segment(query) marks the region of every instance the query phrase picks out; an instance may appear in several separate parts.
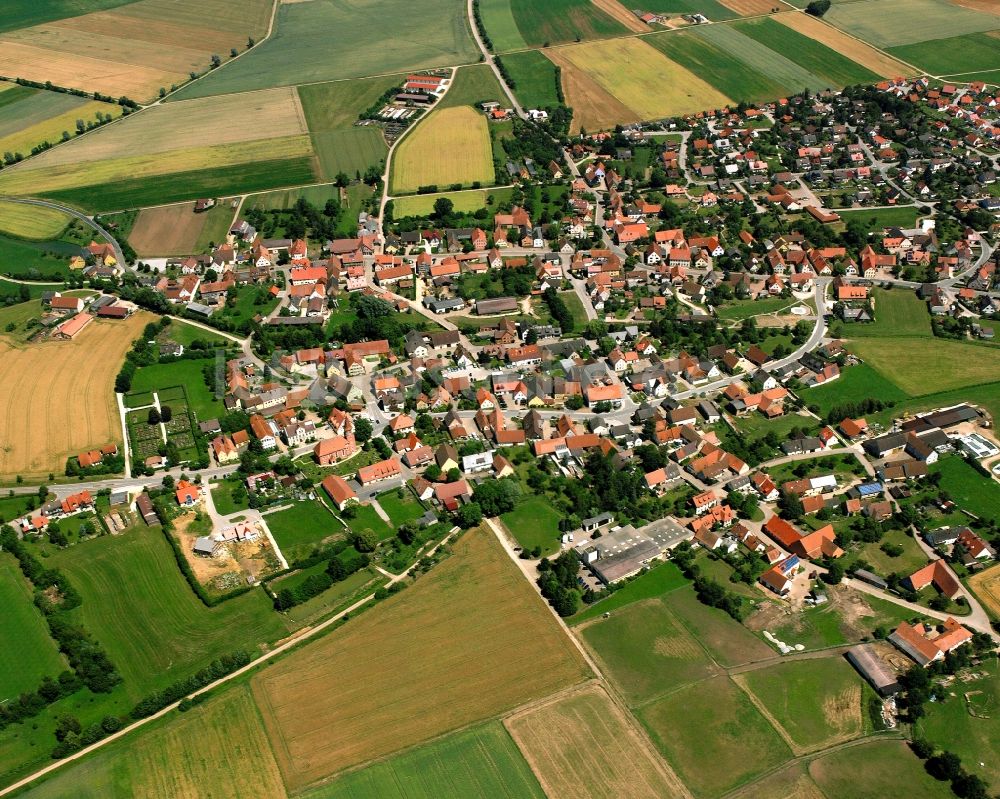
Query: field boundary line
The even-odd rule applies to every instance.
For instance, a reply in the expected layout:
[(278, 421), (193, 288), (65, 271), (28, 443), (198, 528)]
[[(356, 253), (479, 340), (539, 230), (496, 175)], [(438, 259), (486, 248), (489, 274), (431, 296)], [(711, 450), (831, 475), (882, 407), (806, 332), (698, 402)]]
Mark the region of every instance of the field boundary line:
[[(376, 592), (372, 592), (332, 616), (313, 626), (303, 629), (299, 635), (294, 635), (281, 644), (242, 667), (205, 686), (149, 716), (134, 722), (114, 733), (5, 787), (0, 788), (0, 797), (8, 795), (55, 771), (72, 762), (78, 760), (160, 718), (177, 709), (181, 702), (189, 696), (207, 693), (249, 672), (308, 641), (374, 600)], [(432, 554), (451, 540), (461, 528), (455, 526), (427, 555)], [(389, 580), (390, 585), (406, 578), (418, 564), (414, 563), (395, 579)]]

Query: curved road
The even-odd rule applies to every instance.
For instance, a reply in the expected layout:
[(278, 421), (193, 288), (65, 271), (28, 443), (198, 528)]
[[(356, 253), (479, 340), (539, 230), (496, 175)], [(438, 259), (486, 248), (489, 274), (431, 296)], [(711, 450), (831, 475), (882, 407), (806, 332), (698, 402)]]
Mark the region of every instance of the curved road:
[(95, 231), (113, 247), (118, 264), (125, 269), (125, 257), (116, 239), (105, 229), (92, 218), (74, 208), (58, 203), (47, 200), (5, 196), (0, 197), (4, 201), (47, 208), (60, 211), (82, 222)]

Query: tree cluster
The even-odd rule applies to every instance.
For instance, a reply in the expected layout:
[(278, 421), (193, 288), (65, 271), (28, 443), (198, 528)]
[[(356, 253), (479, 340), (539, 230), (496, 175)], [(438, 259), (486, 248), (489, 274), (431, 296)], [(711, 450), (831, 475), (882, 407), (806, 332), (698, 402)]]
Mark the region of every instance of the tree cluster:
[(553, 561), (542, 559), (538, 565), (539, 573), (538, 584), (542, 594), (561, 617), (572, 616), (579, 608), (580, 596), (578, 578), (580, 563), (573, 551), (565, 551)]

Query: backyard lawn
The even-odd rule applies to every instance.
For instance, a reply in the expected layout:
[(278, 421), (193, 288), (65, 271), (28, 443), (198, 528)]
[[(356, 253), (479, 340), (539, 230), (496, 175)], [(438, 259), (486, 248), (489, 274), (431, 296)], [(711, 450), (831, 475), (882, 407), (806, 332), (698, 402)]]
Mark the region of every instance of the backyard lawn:
[(948, 493), (960, 507), (987, 519), (1000, 520), (1000, 486), (992, 479), (981, 475), (960, 456), (948, 456), (931, 465), (930, 469), (931, 473), (941, 473), (939, 488)]
[(395, 489), (377, 497), (378, 503), (390, 518), (394, 526), (398, 527), (407, 522), (416, 520), (422, 517), (424, 513), (424, 509), (410, 491), (404, 488), (400, 498), (400, 492)]
[(290, 562), (306, 555), (316, 546), (332, 536), (343, 533), (343, 529), (331, 513), (319, 501), (299, 501), (293, 502), (290, 508), (267, 514), (263, 517), (286, 559)]

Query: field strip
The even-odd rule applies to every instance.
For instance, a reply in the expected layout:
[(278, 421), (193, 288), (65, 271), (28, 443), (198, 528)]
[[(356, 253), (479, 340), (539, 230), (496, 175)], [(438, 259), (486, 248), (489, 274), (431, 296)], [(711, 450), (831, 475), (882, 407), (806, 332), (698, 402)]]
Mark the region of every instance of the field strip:
[(786, 15), (775, 15), (776, 21), (832, 49), (864, 67), (886, 78), (904, 75), (922, 74), (921, 70), (850, 34), (816, 17), (803, 13)]
[(782, 738), (796, 756), (804, 754), (808, 751), (796, 743), (784, 727), (778, 720), (752, 691), (746, 683), (746, 679), (740, 675), (735, 675), (730, 678), (747, 696), (749, 700)]
[(649, 31), (649, 27), (630, 11), (623, 6), (618, 0), (592, 0), (593, 4), (600, 10), (623, 25), (630, 30), (637, 33), (644, 33)]
[[(350, 606), (314, 626), (303, 629), (298, 635), (294, 635), (286, 641), (237, 670), (202, 688), (197, 693), (206, 693), (251, 671), (319, 634), (373, 600), (375, 596), (374, 592), (358, 600)], [(6, 787), (0, 788), (0, 798), (21, 789), (39, 778), (55, 771), (67, 764), (84, 757), (114, 741), (127, 735), (177, 709), (182, 700), (178, 700), (150, 716), (135, 722), (101, 740), (39, 770)], [(426, 552), (426, 556), (432, 555), (451, 540), (460, 528), (454, 526), (441, 541)], [(403, 580), (418, 564), (414, 564), (388, 584)]]

